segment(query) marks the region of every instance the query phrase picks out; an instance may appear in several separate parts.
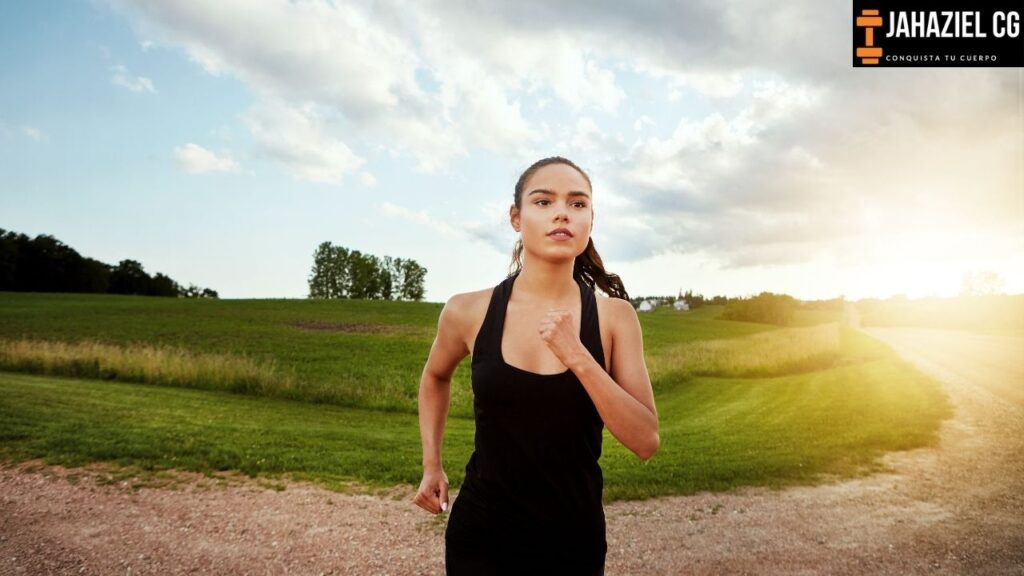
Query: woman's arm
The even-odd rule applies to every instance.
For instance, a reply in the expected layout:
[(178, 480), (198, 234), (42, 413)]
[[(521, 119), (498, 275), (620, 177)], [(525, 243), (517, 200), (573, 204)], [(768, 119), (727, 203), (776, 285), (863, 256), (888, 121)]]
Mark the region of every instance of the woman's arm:
[(651, 384), (644, 358), (642, 332), (636, 311), (628, 301), (618, 298), (610, 298), (608, 308), (614, 312), (609, 315), (612, 327), (612, 358), (609, 375), (584, 346), (567, 366), (575, 373), (590, 396), (609, 431), (624, 445), (642, 459), (647, 460), (659, 449), (660, 441), (658, 418)]
[(439, 316), (437, 333), (421, 377), (418, 401), (424, 475), (424, 480), (414, 500), (417, 505), (432, 512), (437, 513), (447, 508), (448, 499), (447, 488), (447, 479), (443, 472), (442, 459), (443, 434), (450, 404), (452, 376), (459, 363), (469, 352), (466, 346), (461, 318), (460, 295), (455, 295), (446, 303)]
[(453, 302), (459, 295), (450, 298), (439, 315), (437, 332), (421, 377), (419, 392), (419, 415), (423, 452), (423, 468), (440, 468), (444, 426), (447, 418), (451, 394), (451, 380), (458, 363), (470, 353), (462, 336), (458, 302)]

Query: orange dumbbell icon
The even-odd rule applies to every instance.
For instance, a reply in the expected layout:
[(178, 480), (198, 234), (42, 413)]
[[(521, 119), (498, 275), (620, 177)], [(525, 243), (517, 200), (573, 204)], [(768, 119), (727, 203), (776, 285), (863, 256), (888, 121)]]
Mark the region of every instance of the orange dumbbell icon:
[(876, 65), (883, 53), (882, 48), (874, 46), (874, 28), (883, 26), (883, 22), (878, 9), (863, 9), (861, 15), (856, 20), (856, 26), (865, 29), (865, 46), (856, 48), (856, 56), (862, 59), (862, 64), (869, 65)]

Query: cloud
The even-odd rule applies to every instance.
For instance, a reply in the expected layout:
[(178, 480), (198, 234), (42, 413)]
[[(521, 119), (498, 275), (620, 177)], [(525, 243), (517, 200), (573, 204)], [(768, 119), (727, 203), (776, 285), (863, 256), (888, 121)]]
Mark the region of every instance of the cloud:
[[(927, 224), (962, 231), (986, 226), (998, 243), (1012, 237), (1022, 151), (1019, 72), (1010, 68), (856, 69), (850, 65), (850, 4), (839, 0), (798, 0), (784, 4), (734, 0), (634, 4), (609, 1), (517, 2), (513, 11), (502, 1), (427, 1), (403, 5), (388, 3), (266, 2), (175, 0), (132, 4), (110, 0), (132, 18), (141, 37), (180, 48), (208, 73), (241, 79), (256, 99), (243, 118), (261, 149), (301, 179), (334, 183), (351, 174), (366, 182), (365, 151), (377, 150), (412, 159), (418, 171), (445, 172), (459, 158), (490, 151), (518, 167), (557, 147), (588, 166), (595, 184), (596, 231), (620, 257), (637, 259), (668, 252), (705, 252), (727, 267), (793, 263), (819, 257), (855, 258), (856, 237)], [(650, 81), (659, 109), (646, 110), (622, 80), (629, 73)], [(505, 240), (483, 225), (476, 235), (501, 247)], [(610, 136), (633, 121), (633, 142)], [(524, 102), (543, 109), (544, 118), (531, 117)], [(602, 199), (616, 199), (615, 210), (602, 210)], [(627, 109), (629, 120), (614, 119)]]
[(386, 201), (378, 204), (378, 209), (385, 215), (402, 219), (420, 224), (431, 228), (444, 236), (455, 239), (465, 239), (468, 237), (466, 230), (449, 224), (430, 215), (424, 210), (416, 212), (390, 202)]
[(508, 217), (509, 205), (499, 201), (485, 201), (480, 205), (478, 218), (461, 218), (454, 224), (425, 210), (415, 211), (386, 201), (378, 204), (378, 210), (386, 216), (416, 223), (428, 227), (442, 236), (463, 242), (482, 242), (500, 253), (506, 253), (511, 250), (518, 236), (511, 226)]
[(47, 139), (47, 135), (41, 130), (35, 127), (29, 126), (23, 126), (22, 129), (23, 134), (34, 141), (40, 142)]
[(331, 125), (336, 119), (330, 117), (330, 113), (310, 104), (302, 107), (295, 107), (279, 102), (261, 104), (251, 109), (243, 115), (243, 120), (249, 128), (260, 150), (266, 155), (285, 165), (294, 178), (315, 183), (338, 184), (342, 182), (343, 177), (361, 170), (366, 161), (357, 155), (347, 144), (331, 134)]
[(194, 143), (188, 143), (174, 149), (173, 154), (180, 166), (187, 172), (193, 174), (198, 174), (212, 172), (237, 172), (239, 168), (237, 162), (227, 156), (220, 156)]
[(149, 93), (156, 93), (156, 89), (153, 83), (149, 78), (141, 76), (134, 76), (129, 73), (125, 66), (118, 64), (111, 67), (113, 74), (111, 81), (114, 85), (122, 86), (133, 92), (140, 93), (146, 92)]
[(530, 157), (543, 137), (523, 115), (521, 100), (530, 91), (545, 87), (574, 110), (595, 109), (613, 112), (625, 100), (625, 93), (617, 84), (612, 69), (572, 35), (552, 35), (538, 28), (506, 33), (501, 20), (479, 19), (475, 13), (446, 10), (446, 4), (401, 6), (382, 3), (368, 10), (355, 3), (289, 2), (248, 3), (239, 0), (210, 3), (188, 0), (136, 4), (111, 0), (111, 4), (129, 16), (141, 38), (181, 48), (209, 74), (237, 76), (256, 94), (258, 107), (266, 100), (308, 103), (330, 110), (345, 121), (346, 138), (385, 143), (391, 153), (414, 157), (418, 171), (445, 172), (453, 159), (467, 156), (472, 148), (481, 148), (523, 159)]
[[(467, 147), (451, 126), (458, 118), (440, 112), (441, 94), (427, 92), (417, 81), (417, 71), (430, 69), (403, 30), (404, 10), (383, 5), (371, 15), (353, 3), (330, 4), (319, 2), (267, 2), (255, 4), (239, 0), (210, 3), (193, 0), (182, 0), (139, 4), (112, 2), (131, 17), (141, 36), (163, 44), (180, 47), (209, 74), (235, 76), (255, 94), (257, 110), (293, 107), (301, 112), (295, 114), (272, 112), (278, 119), (297, 123), (289, 132), (328, 133), (326, 126), (309, 126), (310, 121), (336, 122), (347, 141), (357, 139), (385, 143), (391, 153), (415, 157), (418, 170), (439, 171), (450, 158), (467, 154)], [(305, 161), (287, 153), (289, 169), (294, 173), (296, 165), (320, 165), (324, 163), (313, 142), (305, 142), (301, 150), (314, 156)], [(339, 170), (329, 169), (314, 178), (336, 179)], [(315, 120), (304, 112), (308, 105), (319, 110)], [(489, 89), (483, 81), (478, 89), (486, 99)], [(266, 124), (258, 121), (249, 125), (257, 130)], [(464, 112), (475, 113), (470, 106)]]
[(377, 179), (370, 173), (365, 171), (360, 173), (360, 180), (365, 187), (370, 188), (375, 188), (377, 184)]
[(635, 131), (642, 131), (645, 125), (655, 125), (655, 121), (645, 114), (637, 118), (634, 122), (633, 127)]

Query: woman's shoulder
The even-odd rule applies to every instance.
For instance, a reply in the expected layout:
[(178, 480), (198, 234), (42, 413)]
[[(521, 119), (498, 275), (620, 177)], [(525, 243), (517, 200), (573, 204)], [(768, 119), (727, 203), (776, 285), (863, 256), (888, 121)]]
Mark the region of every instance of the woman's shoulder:
[(630, 314), (635, 315), (636, 312), (630, 301), (617, 297), (610, 297), (595, 291), (595, 294), (599, 317), (608, 319), (613, 333), (615, 328), (623, 319), (628, 319)]
[(616, 297), (611, 297), (595, 290), (594, 293), (600, 311), (605, 310), (613, 311), (617, 313), (627, 312), (634, 309), (631, 302), (622, 298)]
[(464, 311), (478, 307), (482, 304), (486, 307), (492, 294), (494, 287), (490, 287), (482, 289), (464, 292), (456, 293), (449, 298), (448, 305), (459, 311)]
[(463, 325), (472, 325), (477, 318), (483, 316), (486, 312), (494, 287), (490, 287), (477, 290), (457, 293), (451, 296), (445, 306), (453, 316), (460, 318)]

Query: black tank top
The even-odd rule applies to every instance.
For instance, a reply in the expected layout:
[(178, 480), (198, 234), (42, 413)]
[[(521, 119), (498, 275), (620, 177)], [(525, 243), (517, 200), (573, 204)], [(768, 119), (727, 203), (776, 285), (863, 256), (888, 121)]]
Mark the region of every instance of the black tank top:
[[(475, 340), (472, 361), (472, 387), (474, 395), (475, 449), (465, 468), (465, 480), (459, 495), (465, 492), (509, 527), (520, 529), (524, 538), (543, 538), (547, 542), (557, 541), (561, 549), (578, 551), (603, 560), (606, 550), (604, 509), (602, 505), (603, 473), (598, 461), (601, 456), (604, 422), (578, 377), (569, 369), (557, 374), (538, 374), (506, 364), (501, 349), (506, 310), (517, 272), (494, 287), (484, 321)], [(580, 340), (602, 368), (606, 366), (601, 340), (596, 298), (593, 289), (578, 279), (581, 297)]]

